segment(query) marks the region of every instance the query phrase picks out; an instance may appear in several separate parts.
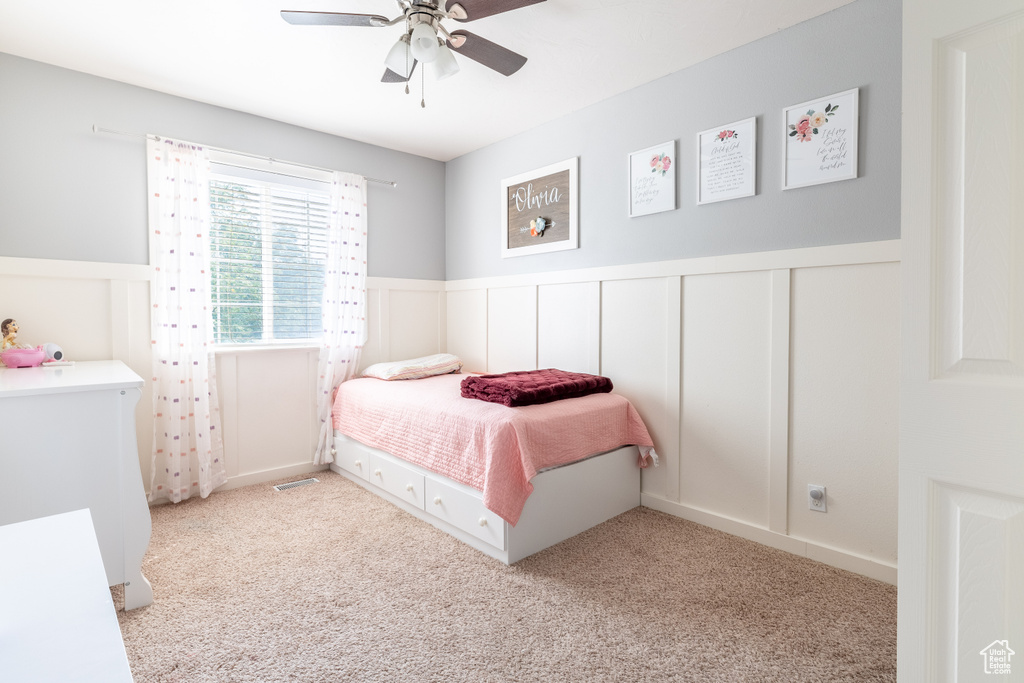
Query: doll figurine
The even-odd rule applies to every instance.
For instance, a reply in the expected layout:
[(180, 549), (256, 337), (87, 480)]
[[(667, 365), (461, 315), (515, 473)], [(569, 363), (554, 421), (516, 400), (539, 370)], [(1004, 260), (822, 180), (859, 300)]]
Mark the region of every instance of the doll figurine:
[(16, 320), (8, 318), (3, 321), (0, 325), (0, 334), (2, 334), (2, 350), (6, 350), (10, 348), (18, 348), (16, 338), (19, 328)]

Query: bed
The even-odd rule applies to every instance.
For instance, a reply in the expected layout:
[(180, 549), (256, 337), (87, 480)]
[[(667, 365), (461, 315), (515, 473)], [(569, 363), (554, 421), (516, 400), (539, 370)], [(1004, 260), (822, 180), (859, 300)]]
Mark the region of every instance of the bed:
[(461, 396), (460, 387), (464, 374), (448, 374), (406, 381), (382, 381), (373, 377), (346, 381), (338, 390), (333, 409), (334, 445), (332, 469), (423, 520), (508, 565), (626, 511), (640, 504), (640, 470), (656, 459), (650, 435), (633, 406), (622, 395), (603, 393), (514, 408)]

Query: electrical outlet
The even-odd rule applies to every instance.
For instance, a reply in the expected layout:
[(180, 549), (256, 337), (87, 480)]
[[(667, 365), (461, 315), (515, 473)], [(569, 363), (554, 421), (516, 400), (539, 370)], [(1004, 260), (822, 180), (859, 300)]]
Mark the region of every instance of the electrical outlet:
[(827, 512), (826, 487), (818, 485), (808, 485), (808, 499), (809, 509), (814, 511)]

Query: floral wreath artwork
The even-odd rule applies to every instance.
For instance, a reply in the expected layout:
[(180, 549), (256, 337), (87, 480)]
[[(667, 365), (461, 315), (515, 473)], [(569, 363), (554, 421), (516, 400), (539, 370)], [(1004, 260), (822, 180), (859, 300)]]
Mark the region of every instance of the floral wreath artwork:
[(859, 88), (849, 90), (788, 107), (784, 109), (785, 151), (783, 171), (783, 189), (785, 190), (844, 180), (856, 179), (858, 175), (858, 132)]

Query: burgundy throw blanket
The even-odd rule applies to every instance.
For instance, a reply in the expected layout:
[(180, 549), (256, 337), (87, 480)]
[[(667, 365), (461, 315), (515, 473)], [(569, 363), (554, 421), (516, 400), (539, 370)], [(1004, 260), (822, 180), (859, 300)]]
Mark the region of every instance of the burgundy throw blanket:
[(466, 398), (474, 398), (511, 407), (546, 403), (562, 399), (579, 397), (597, 393), (607, 393), (613, 389), (611, 380), (605, 377), (582, 373), (576, 373), (553, 369), (511, 372), (500, 374), (470, 376), (461, 381), (461, 395)]

